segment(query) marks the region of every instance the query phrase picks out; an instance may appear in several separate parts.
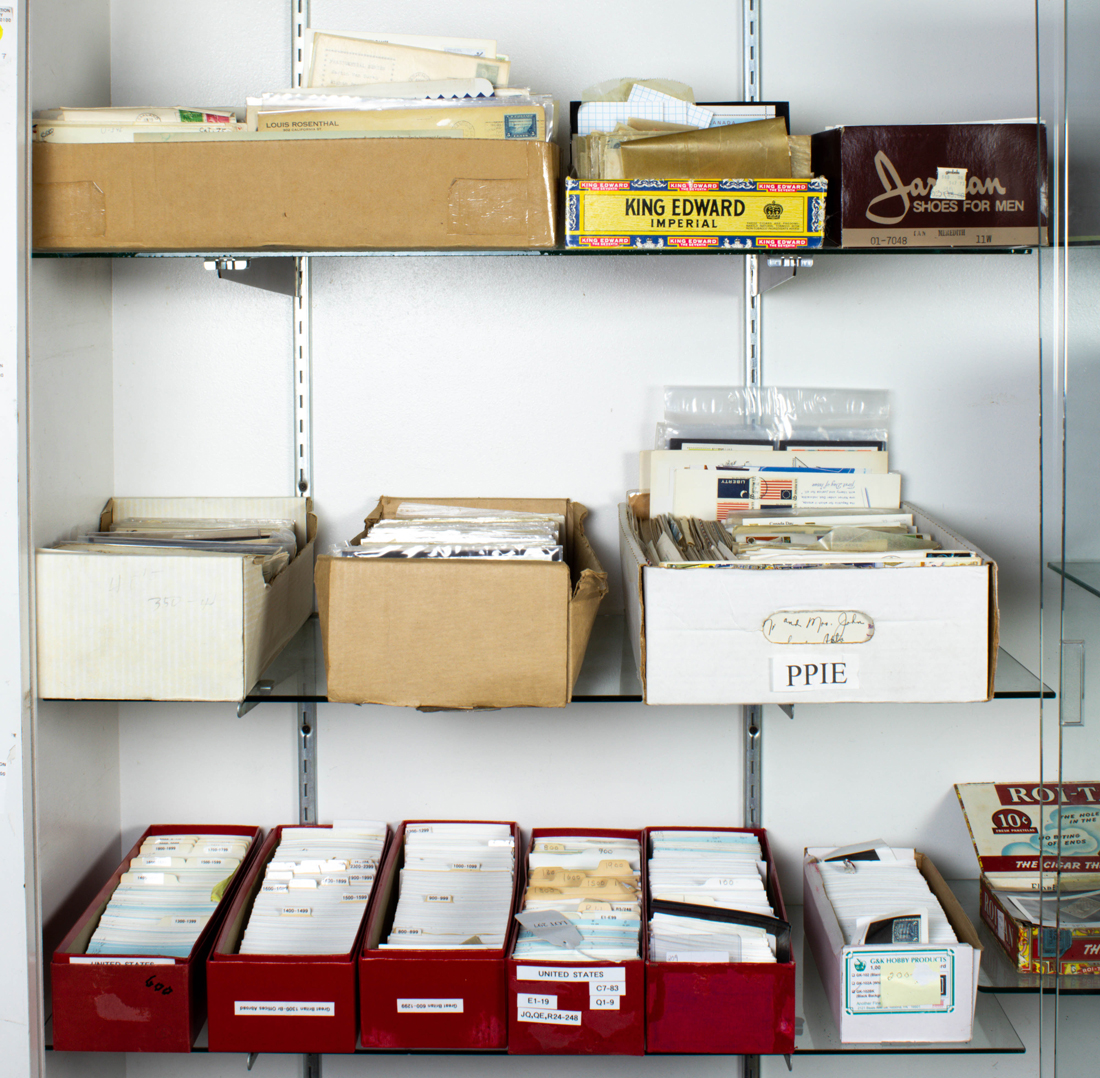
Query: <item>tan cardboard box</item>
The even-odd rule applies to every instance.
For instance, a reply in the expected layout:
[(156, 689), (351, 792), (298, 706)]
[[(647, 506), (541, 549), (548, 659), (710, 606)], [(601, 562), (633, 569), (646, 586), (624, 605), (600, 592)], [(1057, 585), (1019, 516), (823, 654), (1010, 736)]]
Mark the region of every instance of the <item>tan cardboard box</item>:
[(312, 610), (315, 519), (309, 499), (290, 498), (112, 498), (101, 513), (100, 526), (104, 531), (115, 517), (246, 518), (294, 519), (299, 548), (295, 560), (268, 584), (264, 582), (260, 560), (253, 556), (127, 555), (85, 554), (40, 548), (36, 553), (37, 658), (38, 695), (45, 698), (239, 701), (251, 690), (263, 670), (305, 622)]
[(33, 151), (33, 247), (40, 250), (136, 250), (145, 249), (226, 251), (264, 248), (331, 249), (485, 247), (551, 247), (556, 243), (558, 150), (553, 143), (520, 140), (362, 139), (217, 143), (86, 144), (35, 144)]
[[(959, 942), (950, 944), (872, 946), (847, 944), (826, 892), (817, 859), (830, 852), (831, 848), (806, 849), (804, 863), (804, 920), (806, 941), (810, 948), (843, 1043), (906, 1042), (963, 1042), (971, 1040), (982, 947), (974, 927), (929, 857), (916, 851), (917, 867), (943, 909)], [(923, 969), (925, 977), (938, 978), (938, 992), (932, 991), (932, 999), (914, 1003), (897, 990), (890, 992), (890, 968)]]
[[(567, 705), (578, 674), (599, 604), (607, 589), (606, 577), (583, 531), (587, 508), (569, 500), (422, 498), (430, 503), (560, 513), (566, 518), (565, 563), (461, 559), (367, 559), (324, 555), (317, 561), (317, 590), (327, 674), (328, 697), (331, 701), (451, 708)], [(394, 517), (397, 505), (409, 498), (383, 497), (367, 518), (361, 538), (377, 520)]]
[[(647, 704), (697, 704), (984, 701), (992, 697), (999, 635), (996, 564), (983, 555), (983, 564), (970, 566), (874, 569), (829, 567), (792, 570), (680, 569), (651, 566), (634, 536), (629, 514), (648, 513), (648, 494), (620, 506), (620, 546), (627, 620)], [(825, 622), (849, 613), (873, 628), (862, 641), (826, 638), (796, 643), (769, 638), (768, 625), (776, 614), (798, 612)], [(921, 530), (951, 548), (978, 549), (905, 502)]]

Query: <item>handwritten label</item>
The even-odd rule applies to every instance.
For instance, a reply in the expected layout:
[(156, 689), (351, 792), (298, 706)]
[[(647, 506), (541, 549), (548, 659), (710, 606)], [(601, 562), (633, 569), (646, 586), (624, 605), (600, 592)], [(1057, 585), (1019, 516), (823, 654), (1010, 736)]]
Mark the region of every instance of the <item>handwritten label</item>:
[(426, 998), (416, 999), (400, 999), (396, 999), (397, 1013), (464, 1013), (464, 1002), (463, 998), (437, 999)]
[(729, 963), (729, 953), (725, 951), (701, 951), (671, 951), (667, 952), (665, 961), (670, 962), (709, 963)]
[(158, 981), (155, 976), (151, 976), (145, 980), (145, 986), (155, 992), (161, 994), (166, 997), (173, 993), (173, 988), (169, 985), (165, 985), (162, 981)]
[(306, 1017), (335, 1017), (335, 1002), (260, 1001), (234, 1001), (234, 1012), (235, 1016), (283, 1016)]
[(858, 611), (838, 611), (817, 610), (813, 611), (778, 611), (764, 620), (762, 630), (766, 639), (771, 643), (786, 644), (857, 644), (869, 641), (874, 636), (874, 622), (869, 616)]
[(582, 934), (570, 920), (557, 910), (545, 910), (541, 911), (527, 911), (516, 914), (516, 920), (535, 935), (556, 946), (573, 948), (579, 946), (583, 940)]

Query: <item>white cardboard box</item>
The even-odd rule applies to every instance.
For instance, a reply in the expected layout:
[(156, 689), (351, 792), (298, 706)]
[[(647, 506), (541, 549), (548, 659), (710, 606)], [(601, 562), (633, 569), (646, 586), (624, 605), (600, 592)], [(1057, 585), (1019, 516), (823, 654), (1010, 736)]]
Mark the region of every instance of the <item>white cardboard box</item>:
[[(725, 704), (851, 702), (963, 702), (988, 700), (992, 695), (998, 640), (996, 565), (989, 559), (977, 566), (875, 569), (837, 568), (787, 570), (673, 569), (649, 566), (630, 524), (631, 505), (620, 505), (620, 541), (627, 620), (647, 704)], [(780, 613), (836, 617), (860, 615), (874, 630), (863, 642), (784, 643), (767, 637)], [(978, 549), (911, 506), (903, 505), (920, 527), (948, 548)]]
[(249, 518), (294, 519), (299, 549), (295, 560), (269, 583), (265, 584), (258, 558), (247, 555), (208, 558), (167, 553), (162, 556), (80, 554), (40, 548), (36, 553), (37, 655), (38, 695), (46, 698), (240, 701), (252, 689), (261, 672), (304, 623), (312, 610), (315, 519), (309, 499), (289, 498), (113, 498), (101, 513), (100, 526), (104, 531), (114, 517)]
[[(971, 922), (929, 858), (916, 852), (917, 865), (943, 908), (959, 942), (946, 945), (853, 946), (846, 944), (815, 859), (831, 851), (832, 847), (805, 850), (804, 867), (804, 931), (843, 1043), (914, 1042), (966, 1042), (971, 1040), (982, 946)], [(881, 977), (893, 963), (905, 964), (908, 970), (919, 964), (940, 977), (939, 1000), (934, 1003), (911, 1004), (888, 987)]]

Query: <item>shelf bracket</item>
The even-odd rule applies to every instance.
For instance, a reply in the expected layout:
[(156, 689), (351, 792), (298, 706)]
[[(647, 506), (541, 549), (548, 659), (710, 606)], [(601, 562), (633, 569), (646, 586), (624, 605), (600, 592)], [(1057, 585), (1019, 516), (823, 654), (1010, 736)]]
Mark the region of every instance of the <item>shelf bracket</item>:
[(250, 1072), (252, 1069), (258, 1057), (259, 1053), (257, 1052), (250, 1052), (246, 1058), (246, 1070)]
[(236, 711), (237, 717), (241, 718), (263, 701), (262, 697), (268, 695), (273, 691), (274, 683), (269, 680), (258, 681), (253, 692), (259, 694), (259, 698), (254, 696), (246, 698), (238, 703)]
[(210, 272), (216, 272), (219, 279), (233, 282), (288, 296), (295, 296), (295, 259), (291, 257), (265, 257), (255, 258), (233, 257), (219, 257), (203, 260), (204, 269)]
[(794, 704), (779, 704), (778, 706), (782, 712), (786, 714), (790, 719), (794, 719)]
[(813, 258), (806, 256), (771, 256), (747, 255), (752, 295), (757, 298), (766, 292), (790, 280), (797, 275), (798, 270), (813, 268)]
[(314, 702), (299, 702), (296, 706), (297, 740), (298, 744), (298, 792), (299, 824), (317, 824), (317, 789), (316, 766), (317, 710)]
[(748, 828), (760, 828), (762, 824), (762, 726), (763, 706), (758, 704), (742, 705), (742, 715), (744, 739), (744, 772), (743, 779), (744, 801), (744, 826)]

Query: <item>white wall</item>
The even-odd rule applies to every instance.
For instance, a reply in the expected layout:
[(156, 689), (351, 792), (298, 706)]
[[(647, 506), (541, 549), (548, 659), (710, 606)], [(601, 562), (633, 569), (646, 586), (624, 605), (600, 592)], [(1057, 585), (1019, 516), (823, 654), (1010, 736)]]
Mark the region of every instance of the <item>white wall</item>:
[[(740, 262), (703, 256), (459, 258), (317, 258), (314, 263), (314, 494), (323, 548), (353, 534), (379, 494), (571, 496), (591, 507), (590, 534), (614, 584), (607, 608), (620, 607), (614, 505), (636, 481), (636, 450), (650, 447), (664, 384), (737, 384), (742, 370)], [(891, 451), (908, 497), (981, 544), (1001, 565), (1002, 641), (1033, 670), (1039, 663), (1039, 545), (1037, 256), (828, 256), (765, 298), (765, 382), (891, 389)], [(35, 296), (72, 300), (76, 314), (54, 324), (40, 302), (38, 449), (40, 540), (89, 517), (110, 494), (278, 494), (292, 491), (290, 300), (216, 279), (192, 259), (38, 264)], [(588, 704), (560, 710), (424, 715), (399, 709), (322, 705), (318, 715), (319, 817), (481, 816), (541, 825), (739, 824), (742, 816), (739, 710)], [(1036, 771), (1040, 725), (1034, 700), (970, 706), (821, 706), (765, 711), (764, 811), (789, 900), (799, 902), (801, 847), (878, 836), (928, 851), (949, 877), (977, 872), (951, 784)], [(294, 713), (289, 705), (265, 704), (238, 720), (231, 706), (126, 703), (118, 708), (42, 708), (45, 889), (55, 909), (117, 830), (127, 841), (151, 821), (285, 823), (294, 820)], [(810, 133), (832, 123), (974, 120), (1035, 115), (1031, 0), (930, 1), (916, 7), (852, 0), (828, 4), (763, 2), (763, 96), (790, 100), (793, 132)], [(513, 81), (568, 101), (587, 85), (617, 75), (665, 75), (691, 81), (700, 100), (740, 97), (740, 4), (703, 0), (687, 8), (641, 0), (537, 8), (509, 3), (391, 5), (363, 0), (313, 0), (313, 25), (496, 36), (513, 61)], [(95, 63), (63, 24), (81, 5), (36, 2), (56, 25), (36, 62), (34, 104), (86, 103), (109, 69), (112, 103), (230, 104), (289, 83), (289, 17), (275, 0), (191, 0), (185, 19), (168, 0), (111, 0), (109, 56), (99, 23)], [(1030, 1053), (1007, 1059), (936, 1058), (941, 1073), (1037, 1075), (1035, 996), (1008, 1001)], [(557, 1061), (385, 1058), (369, 1066), (419, 1074), (470, 1068), (557, 1073)], [(131, 1077), (239, 1073), (240, 1059), (133, 1057), (124, 1064)], [(571, 1070), (708, 1074), (728, 1068), (726, 1060), (570, 1060)], [(800, 1073), (921, 1073), (924, 1061), (797, 1059)], [(64, 786), (72, 774), (75, 790), (93, 804), (85, 853), (78, 853)], [(74, 472), (55, 468), (73, 442), (90, 446)], [(292, 1074), (292, 1061), (263, 1056), (254, 1074)], [(363, 1061), (327, 1058), (326, 1074), (361, 1073)], [(1092, 553), (1087, 514), (1081, 516), (1079, 549)], [(1078, 320), (1095, 334), (1095, 310), (1082, 303)], [(1077, 270), (1094, 292), (1093, 264)], [(50, 1074), (75, 1066), (54, 1056)]]

